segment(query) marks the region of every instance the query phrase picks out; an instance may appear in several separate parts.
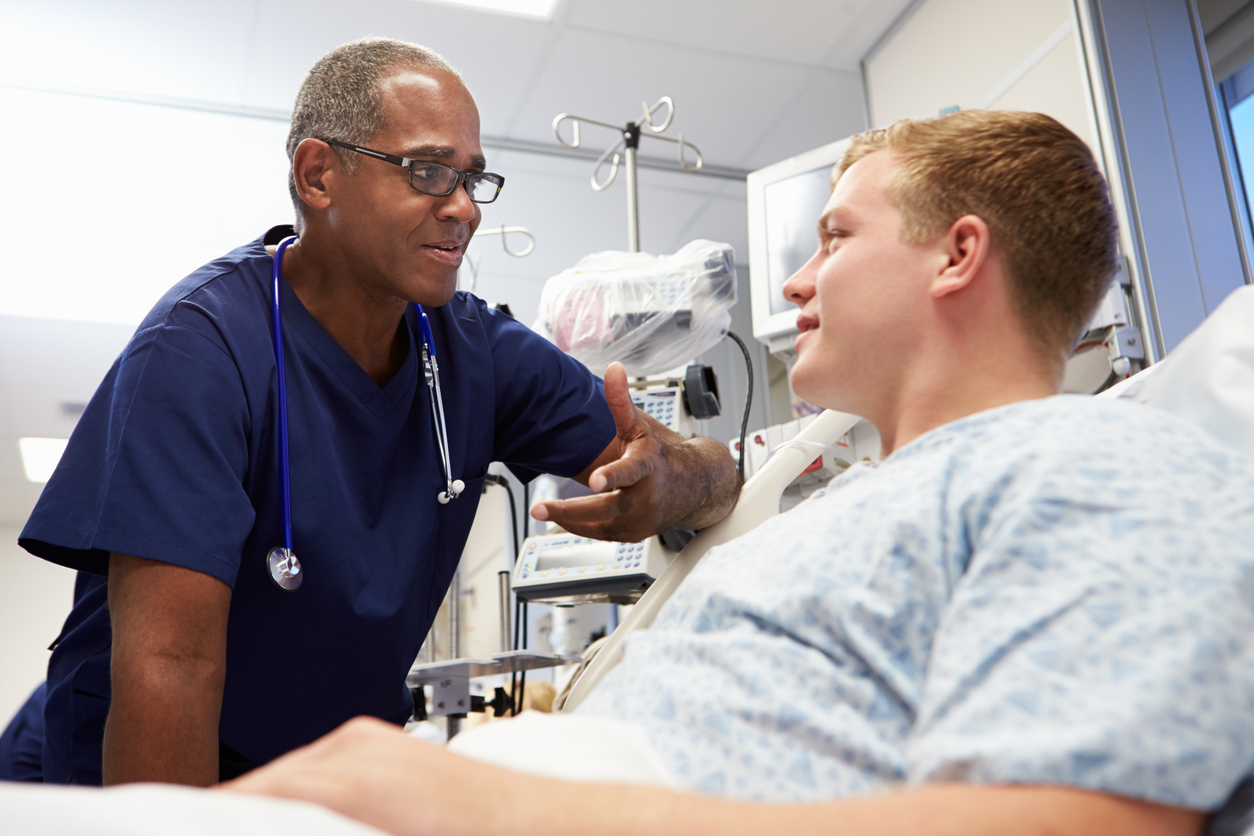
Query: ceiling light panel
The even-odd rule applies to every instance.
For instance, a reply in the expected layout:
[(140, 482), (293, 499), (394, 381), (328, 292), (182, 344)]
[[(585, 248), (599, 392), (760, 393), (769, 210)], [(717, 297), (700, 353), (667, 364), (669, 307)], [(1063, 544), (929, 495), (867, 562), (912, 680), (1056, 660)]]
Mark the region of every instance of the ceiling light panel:
[(560, 0), (429, 0), (430, 2), (510, 15), (545, 20), (551, 19)]
[(18, 440), (27, 480), (37, 483), (46, 483), (55, 469), (66, 447), (68, 439), (60, 438), (23, 437)]

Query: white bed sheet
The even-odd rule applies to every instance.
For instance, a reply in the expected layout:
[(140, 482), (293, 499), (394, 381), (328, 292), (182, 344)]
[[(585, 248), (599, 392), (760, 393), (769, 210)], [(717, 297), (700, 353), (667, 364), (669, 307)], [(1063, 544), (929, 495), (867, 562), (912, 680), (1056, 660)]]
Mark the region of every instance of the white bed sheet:
[(158, 784), (136, 784), (106, 789), (0, 782), (0, 834), (20, 836), (215, 836), (381, 836), (382, 832), (315, 805), (303, 802)]

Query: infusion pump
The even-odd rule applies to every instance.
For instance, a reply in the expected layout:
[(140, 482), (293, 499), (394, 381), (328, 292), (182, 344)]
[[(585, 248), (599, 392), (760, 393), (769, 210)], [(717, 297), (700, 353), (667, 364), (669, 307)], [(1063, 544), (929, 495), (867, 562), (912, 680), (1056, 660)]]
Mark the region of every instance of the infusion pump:
[(670, 429), (686, 437), (694, 436), (697, 431), (696, 421), (686, 409), (683, 400), (683, 387), (679, 385), (669, 386), (664, 385), (633, 392), (631, 396), (633, 403), (648, 415)]
[(595, 540), (558, 530), (541, 536), (528, 537), (524, 542), (514, 570), (512, 585), (517, 598), (526, 601), (568, 604), (601, 601), (632, 604), (672, 561), (675, 553), (665, 548), (656, 536), (639, 543), (620, 543)]

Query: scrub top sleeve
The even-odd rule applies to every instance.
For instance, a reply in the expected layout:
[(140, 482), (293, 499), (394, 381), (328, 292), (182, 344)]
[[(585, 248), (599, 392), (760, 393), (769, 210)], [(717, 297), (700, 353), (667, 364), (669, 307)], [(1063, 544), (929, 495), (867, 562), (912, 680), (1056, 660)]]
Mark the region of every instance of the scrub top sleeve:
[(617, 432), (605, 398), (602, 381), (581, 364), (527, 327), (500, 312), (485, 310), (484, 321), (492, 347), (496, 393), (496, 460), (506, 463), (524, 482), (543, 472), (568, 477), (579, 474), (609, 445)]
[(234, 586), (244, 542), (254, 522), (254, 511), (244, 486), (249, 464), (250, 415), (240, 372), (232, 357), (214, 340), (191, 327), (163, 325), (138, 333), (86, 410), (22, 535), (22, 545), (35, 554), (73, 568), (104, 572), (109, 551), (170, 563), (203, 572)]
[(956, 585), (936, 631), (916, 721), (906, 748), (910, 782), (945, 781), (1073, 786), (1202, 810), (1222, 803), (1254, 758), (1254, 607), (1254, 559), (1246, 552), (1254, 534), (1254, 503), (1235, 480), (1224, 489), (1223, 465), (1197, 461), (1151, 462), (1162, 457), (1149, 447), (1139, 461), (1127, 456), (1116, 468), (1080, 455), (1070, 465), (1002, 498), (987, 523), (967, 526), (975, 547), (971, 564)]

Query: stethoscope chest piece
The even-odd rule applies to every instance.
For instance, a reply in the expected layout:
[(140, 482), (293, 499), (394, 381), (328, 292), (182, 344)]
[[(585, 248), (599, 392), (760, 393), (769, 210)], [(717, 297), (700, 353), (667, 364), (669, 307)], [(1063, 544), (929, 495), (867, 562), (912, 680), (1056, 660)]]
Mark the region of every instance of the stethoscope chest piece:
[(270, 575), (276, 585), (286, 591), (294, 591), (300, 587), (304, 578), (299, 560), (290, 549), (282, 547), (275, 547), (269, 552), (267, 561)]

